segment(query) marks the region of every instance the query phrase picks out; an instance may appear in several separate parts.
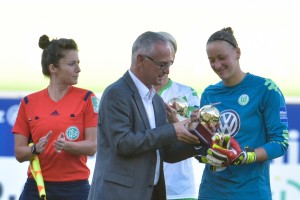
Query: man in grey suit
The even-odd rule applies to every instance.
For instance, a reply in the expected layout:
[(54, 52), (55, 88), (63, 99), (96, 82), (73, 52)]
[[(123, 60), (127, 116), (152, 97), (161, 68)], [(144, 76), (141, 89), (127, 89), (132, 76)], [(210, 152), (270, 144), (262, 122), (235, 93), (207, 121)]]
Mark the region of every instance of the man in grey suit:
[(175, 56), (174, 48), (170, 42), (159, 34), (154, 32), (145, 32), (138, 37), (134, 43), (132, 49), (132, 60), (130, 69), (117, 81), (111, 85), (107, 87), (102, 96), (99, 109), (99, 115), (96, 162), (88, 200), (162, 200), (166, 199), (164, 177), (162, 161), (171, 162), (177, 162), (183, 160), (196, 154), (206, 153), (206, 147), (201, 151), (196, 152), (194, 145), (200, 143), (196, 136), (192, 135), (186, 128), (191, 119), (180, 121), (175, 117), (174, 110), (163, 102), (162, 98), (157, 95), (153, 86), (162, 84), (163, 76), (169, 73), (169, 68), (173, 63)]

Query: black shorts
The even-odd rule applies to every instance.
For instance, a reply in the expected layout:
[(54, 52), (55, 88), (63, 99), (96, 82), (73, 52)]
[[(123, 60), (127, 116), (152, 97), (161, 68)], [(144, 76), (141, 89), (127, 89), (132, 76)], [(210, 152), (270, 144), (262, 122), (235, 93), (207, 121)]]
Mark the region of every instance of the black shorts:
[[(45, 185), (46, 197), (47, 200), (87, 200), (89, 191), (90, 189), (90, 185), (88, 180), (79, 180), (81, 181), (63, 182), (49, 182), (45, 181)], [(30, 179), (28, 178), (24, 186), (24, 188), (20, 196), (19, 200), (41, 200), (38, 193), (37, 185), (34, 179)]]

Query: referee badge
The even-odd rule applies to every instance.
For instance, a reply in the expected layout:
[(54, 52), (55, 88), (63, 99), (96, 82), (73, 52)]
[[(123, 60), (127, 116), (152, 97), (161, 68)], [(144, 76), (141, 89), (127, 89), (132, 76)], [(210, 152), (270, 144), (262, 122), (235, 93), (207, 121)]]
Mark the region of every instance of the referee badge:
[(67, 139), (71, 141), (75, 140), (79, 138), (80, 133), (79, 129), (75, 126), (70, 126), (66, 131), (66, 135)]

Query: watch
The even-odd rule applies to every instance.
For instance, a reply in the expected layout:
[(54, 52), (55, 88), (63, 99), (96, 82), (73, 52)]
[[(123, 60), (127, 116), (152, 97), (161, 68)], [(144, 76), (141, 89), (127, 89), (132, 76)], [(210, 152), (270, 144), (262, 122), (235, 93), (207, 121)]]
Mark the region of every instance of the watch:
[(37, 152), (36, 145), (35, 143), (31, 148), (31, 153), (37, 155), (41, 153), (39, 152)]

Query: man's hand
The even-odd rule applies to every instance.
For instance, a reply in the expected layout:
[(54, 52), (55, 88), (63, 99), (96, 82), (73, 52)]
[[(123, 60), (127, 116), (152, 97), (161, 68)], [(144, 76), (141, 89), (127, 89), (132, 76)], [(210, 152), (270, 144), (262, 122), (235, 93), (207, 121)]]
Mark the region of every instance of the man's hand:
[(187, 127), (190, 122), (190, 119), (185, 119), (185, 120), (177, 122), (173, 124), (176, 132), (177, 139), (183, 142), (190, 144), (200, 144), (200, 142), (196, 136), (191, 133), (187, 130)]
[(175, 109), (169, 105), (170, 104), (165, 103), (167, 112), (167, 118), (170, 124), (171, 123), (175, 123), (181, 120), (178, 119), (178, 115), (176, 109)]

